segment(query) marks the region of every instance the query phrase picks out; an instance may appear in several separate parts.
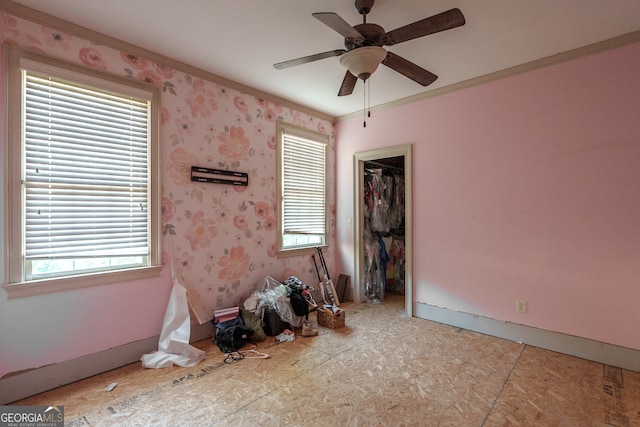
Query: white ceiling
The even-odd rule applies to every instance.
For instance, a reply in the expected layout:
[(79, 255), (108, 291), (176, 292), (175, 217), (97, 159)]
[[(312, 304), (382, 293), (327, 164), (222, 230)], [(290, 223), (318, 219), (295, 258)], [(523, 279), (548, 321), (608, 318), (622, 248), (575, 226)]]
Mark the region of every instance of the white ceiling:
[[(337, 56), (279, 71), (272, 68), (274, 63), (344, 47), (341, 36), (311, 16), (312, 12), (335, 12), (352, 26), (363, 22), (352, 0), (113, 0), (14, 0), (18, 3), (183, 62), (231, 80), (337, 117), (359, 111), (363, 108), (364, 87), (360, 81), (351, 96), (338, 97), (337, 93), (345, 72)], [(384, 104), (539, 59), (640, 30), (640, 0), (377, 0), (366, 22), (379, 24), (387, 31), (455, 7), (460, 8), (467, 19), (464, 26), (386, 48), (438, 75), (438, 81), (425, 88), (382, 65), (370, 79), (370, 106)]]

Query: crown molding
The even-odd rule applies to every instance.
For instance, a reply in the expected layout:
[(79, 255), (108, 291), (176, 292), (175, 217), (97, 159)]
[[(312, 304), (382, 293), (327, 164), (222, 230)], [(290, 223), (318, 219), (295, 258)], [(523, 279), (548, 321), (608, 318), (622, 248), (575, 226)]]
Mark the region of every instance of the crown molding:
[[(459, 90), (468, 88), (496, 80), (542, 68), (601, 52), (613, 49), (634, 43), (640, 42), (640, 31), (635, 31), (630, 33), (578, 48), (515, 66), (457, 83), (449, 85), (380, 105), (370, 108), (372, 112), (380, 111), (419, 101)], [(336, 122), (357, 118), (362, 116), (362, 112), (360, 111), (336, 117)]]
[[(256, 89), (179, 61), (104, 34), (8, 0), (0, 2), (0, 9), (10, 14), (39, 24), (62, 29), (75, 36), (87, 39), (107, 46), (134, 54), (201, 78), (250, 95), (265, 99), (278, 104), (319, 118), (333, 123), (359, 117), (363, 114), (360, 111), (336, 117)], [(634, 43), (640, 42), (640, 30), (536, 60), (435, 89), (370, 108), (372, 112), (385, 110), (463, 89), (560, 63)]]

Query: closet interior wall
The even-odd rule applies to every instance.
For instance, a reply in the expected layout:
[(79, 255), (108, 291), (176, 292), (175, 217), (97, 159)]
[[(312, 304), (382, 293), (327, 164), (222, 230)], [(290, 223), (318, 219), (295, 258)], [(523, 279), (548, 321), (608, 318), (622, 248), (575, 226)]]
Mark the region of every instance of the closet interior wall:
[(404, 157), (395, 157), (376, 161), (368, 161), (364, 163), (364, 246), (364, 276), (365, 300), (369, 302), (383, 301), (385, 292), (405, 293), (405, 242)]

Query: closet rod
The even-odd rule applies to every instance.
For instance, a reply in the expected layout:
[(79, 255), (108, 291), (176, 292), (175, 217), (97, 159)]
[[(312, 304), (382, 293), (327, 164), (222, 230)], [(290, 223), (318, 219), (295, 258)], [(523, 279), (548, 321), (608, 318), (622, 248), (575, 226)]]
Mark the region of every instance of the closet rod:
[(368, 164), (369, 164), (385, 168), (393, 169), (395, 170), (404, 172), (404, 168), (397, 167), (389, 165), (386, 165), (382, 163), (374, 161), (365, 161), (364, 163), (366, 168), (367, 163)]

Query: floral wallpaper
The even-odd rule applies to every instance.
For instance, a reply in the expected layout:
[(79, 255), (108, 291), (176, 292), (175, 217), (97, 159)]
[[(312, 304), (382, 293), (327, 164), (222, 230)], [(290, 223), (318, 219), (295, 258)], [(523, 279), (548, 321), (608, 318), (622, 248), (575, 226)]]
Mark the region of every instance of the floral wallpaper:
[[(310, 256), (278, 258), (276, 254), (277, 197), (276, 154), (276, 122), (280, 120), (330, 136), (331, 225), (330, 242), (335, 238), (335, 187), (333, 166), (335, 162), (335, 137), (332, 123), (226, 87), (129, 53), (73, 36), (58, 29), (49, 28), (3, 13), (2, 24), (6, 43), (110, 73), (146, 82), (161, 88), (161, 157), (163, 264), (172, 263), (175, 274), (181, 276), (184, 284), (210, 314), (217, 308), (240, 304), (256, 287), (261, 287), (267, 275), (281, 280), (293, 274), (312, 286), (317, 280)], [(195, 182), (190, 181), (190, 169), (192, 165), (245, 172), (250, 176), (247, 187)], [(327, 250), (324, 254), (331, 269), (333, 263), (332, 250)]]

